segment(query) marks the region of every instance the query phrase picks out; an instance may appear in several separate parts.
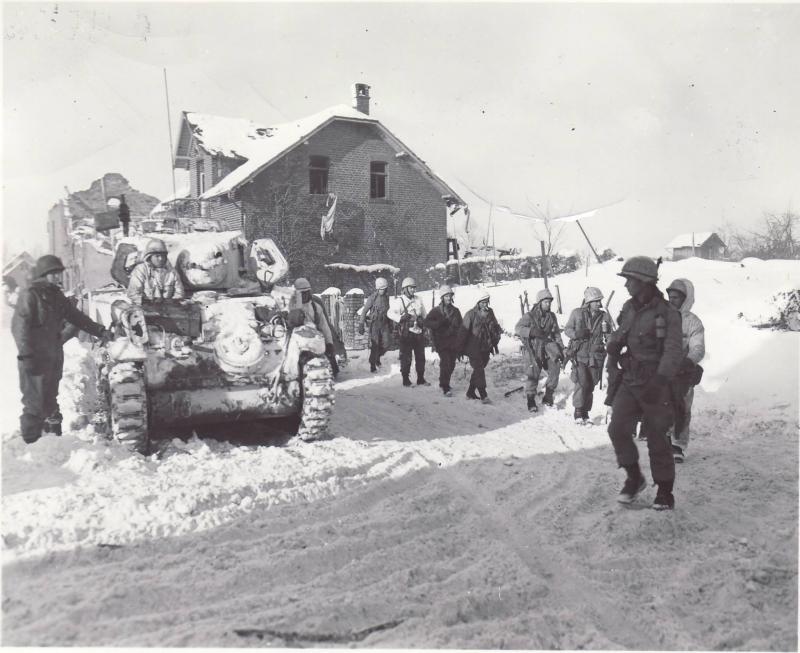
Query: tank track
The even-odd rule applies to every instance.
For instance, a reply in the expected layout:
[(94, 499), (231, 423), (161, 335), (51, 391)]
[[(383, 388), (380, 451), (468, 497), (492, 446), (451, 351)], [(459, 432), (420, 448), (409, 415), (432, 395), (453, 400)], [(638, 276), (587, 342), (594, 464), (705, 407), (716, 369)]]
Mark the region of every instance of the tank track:
[(303, 366), (302, 373), (303, 400), (301, 412), (301, 422), (296, 436), (301, 440), (307, 442), (328, 438), (328, 426), (335, 401), (334, 396), (332, 371), (328, 360), (323, 356), (319, 356), (308, 359)]
[(133, 451), (146, 454), (149, 446), (147, 401), (143, 370), (137, 363), (123, 362), (116, 365), (108, 372), (109, 423), (112, 437)]

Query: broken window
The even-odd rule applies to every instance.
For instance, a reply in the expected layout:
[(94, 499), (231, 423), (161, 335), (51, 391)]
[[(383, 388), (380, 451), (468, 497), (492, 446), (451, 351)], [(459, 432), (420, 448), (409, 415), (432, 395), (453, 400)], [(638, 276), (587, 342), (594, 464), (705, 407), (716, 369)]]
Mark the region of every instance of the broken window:
[(309, 160), (309, 194), (327, 194), (328, 188), (329, 158), (322, 156), (311, 156)]
[(384, 162), (370, 162), (370, 198), (386, 198), (386, 182), (387, 174), (386, 170), (387, 164)]

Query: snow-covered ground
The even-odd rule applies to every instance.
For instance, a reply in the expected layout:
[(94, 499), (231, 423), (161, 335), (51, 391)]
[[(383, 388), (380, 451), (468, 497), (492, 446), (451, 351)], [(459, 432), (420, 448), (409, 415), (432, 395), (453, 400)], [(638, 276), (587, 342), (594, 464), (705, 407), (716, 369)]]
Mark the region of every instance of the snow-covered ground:
[[(95, 436), (86, 422), (86, 350), (78, 341), (69, 342), (60, 396), (66, 434), (25, 446), (15, 432), (20, 399), (15, 387), (15, 352), (6, 325), (0, 343), (7, 382), (2, 397), (3, 645), (210, 646), (328, 646), (502, 648), (595, 648), (788, 650), (797, 648), (798, 401), (799, 335), (751, 328), (772, 310), (769, 298), (800, 281), (800, 262), (746, 260), (741, 264), (691, 260), (662, 265), (662, 289), (675, 277), (691, 278), (698, 294), (694, 310), (706, 324), (706, 373), (696, 395), (688, 460), (678, 468), (675, 512), (627, 509), (614, 502), (622, 480), (605, 431), (603, 391), (598, 389), (591, 427), (573, 425), (569, 375), (563, 375), (553, 408), (531, 417), (519, 392), (505, 399), (502, 392), (520, 385), (521, 364), (516, 341), (506, 337), (488, 369), (491, 406), (465, 400), (468, 371), (461, 363), (454, 374), (455, 397), (445, 398), (438, 392), (436, 356), (429, 353), (429, 387), (401, 388), (396, 351), (385, 356), (381, 374), (369, 374), (365, 352), (353, 352), (338, 382), (332, 441), (282, 446), (240, 446), (214, 440), (174, 441), (161, 458), (143, 459)], [(615, 293), (610, 310), (615, 317), (626, 296), (616, 261), (555, 278), (563, 304), (562, 326), (587, 284)], [(534, 279), (487, 288), (504, 330), (513, 331), (523, 289), (532, 300), (542, 281)], [(463, 311), (470, 308), (480, 289), (469, 287), (456, 289), (456, 303)], [(655, 490), (648, 488), (638, 507), (646, 507)]]

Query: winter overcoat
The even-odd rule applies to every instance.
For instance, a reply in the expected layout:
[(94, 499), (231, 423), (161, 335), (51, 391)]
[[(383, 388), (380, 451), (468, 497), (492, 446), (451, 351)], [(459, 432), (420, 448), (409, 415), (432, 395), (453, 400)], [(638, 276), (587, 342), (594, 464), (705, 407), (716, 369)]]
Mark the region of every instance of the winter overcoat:
[(64, 295), (59, 287), (42, 279), (37, 279), (21, 292), (12, 320), (12, 331), (18, 350), (18, 357), (34, 374), (63, 364), (62, 330), (66, 321), (98, 338), (102, 336), (104, 328), (92, 320), (73, 305)]
[[(609, 339), (607, 350), (610, 354), (616, 357), (623, 346), (627, 345), (627, 354), (622, 356), (623, 382), (631, 386), (641, 386), (646, 384), (654, 375), (658, 374), (670, 380), (674, 378), (679, 369), (683, 358), (681, 316), (680, 312), (665, 300), (661, 292), (655, 288), (655, 293), (651, 300), (642, 305), (634, 298), (629, 299), (622, 307), (618, 321), (618, 328)], [(658, 338), (657, 323), (659, 319), (664, 325), (664, 338)]]
[(542, 311), (540, 304), (536, 304), (533, 308), (519, 319), (515, 327), (515, 333), (523, 342), (523, 356), (527, 365), (536, 364), (539, 368), (548, 366), (544, 364), (547, 359), (555, 360), (563, 354), (563, 343), (557, 320), (552, 311)]
[(573, 310), (564, 328), (564, 333), (571, 339), (570, 347), (576, 347), (576, 357), (577, 362), (593, 367), (602, 368), (605, 357), (605, 349), (604, 334), (610, 334), (613, 330), (610, 317), (604, 310), (598, 310), (593, 317), (587, 305)]
[(157, 268), (151, 265), (147, 260), (136, 265), (132, 271), (127, 291), (128, 298), (135, 304), (141, 304), (143, 299), (151, 300), (168, 299), (182, 299), (185, 295), (183, 285), (176, 270), (168, 262), (164, 268)]
[(442, 303), (430, 311), (424, 321), (424, 326), (431, 330), (435, 351), (446, 351), (458, 352), (459, 333), (463, 322), (460, 310), (453, 305), (446, 305)]
[(478, 357), (494, 349), (500, 340), (502, 330), (495, 317), (493, 310), (489, 307), (486, 312), (481, 311), (477, 305), (465, 313), (459, 333), (457, 343), (457, 351), (471, 357)]
[(361, 323), (362, 327), (368, 320), (369, 324), (369, 333), (370, 341), (374, 344), (384, 348), (388, 348), (390, 342), (391, 332), (389, 320), (387, 316), (387, 312), (389, 308), (389, 297), (387, 293), (382, 295), (376, 291), (366, 300), (361, 317)]
[(670, 286), (679, 289), (683, 285), (683, 292), (685, 296), (685, 300), (679, 309), (682, 317), (682, 343), (684, 355), (697, 365), (702, 360), (705, 354), (704, 326), (701, 320), (690, 310), (694, 303), (694, 285), (687, 279), (678, 279)]

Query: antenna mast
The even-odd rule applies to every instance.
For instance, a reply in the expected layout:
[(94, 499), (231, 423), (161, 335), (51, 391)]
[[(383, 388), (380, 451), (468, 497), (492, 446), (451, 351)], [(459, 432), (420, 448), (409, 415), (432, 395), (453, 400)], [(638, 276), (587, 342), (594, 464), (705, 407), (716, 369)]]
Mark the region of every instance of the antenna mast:
[(170, 167), (172, 179), (173, 195), (173, 206), (176, 219), (178, 219), (177, 204), (177, 194), (173, 158), (173, 145), (171, 125), (170, 111), (166, 68), (163, 69), (164, 77), (165, 91), (167, 114), (170, 154)]

